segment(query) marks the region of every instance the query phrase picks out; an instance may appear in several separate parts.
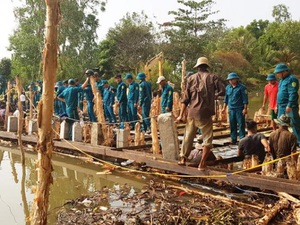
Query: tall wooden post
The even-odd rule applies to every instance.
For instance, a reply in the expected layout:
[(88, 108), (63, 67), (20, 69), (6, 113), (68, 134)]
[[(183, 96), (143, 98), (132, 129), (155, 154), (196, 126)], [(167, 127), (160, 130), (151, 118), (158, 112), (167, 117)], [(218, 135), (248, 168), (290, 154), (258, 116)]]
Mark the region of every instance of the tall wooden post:
[(183, 94), (185, 87), (185, 83), (186, 69), (186, 62), (185, 58), (182, 62), (182, 69), (181, 84), (181, 93)]
[(16, 79), (16, 85), (18, 96), (18, 108), (19, 112), (18, 125), (18, 144), (21, 151), (21, 161), (22, 165), (25, 165), (25, 154), (22, 143), (22, 139), (23, 123), (24, 116), (22, 103), (20, 97), (22, 93), (22, 86), (21, 81), (19, 76), (17, 76)]
[(33, 91), (31, 85), (29, 89), (30, 90), (29, 95), (29, 99), (30, 97), (29, 102), (29, 111), (30, 109), (29, 114), (29, 118), (30, 120), (33, 119)]
[(8, 117), (10, 114), (10, 106), (11, 100), (10, 102), (11, 98), (11, 85), (10, 81), (8, 81), (7, 85), (7, 89), (6, 98), (7, 96), (6, 107), (5, 116), (4, 127), (5, 131), (7, 129)]
[(109, 146), (112, 141), (108, 139), (108, 131), (105, 123), (106, 123), (104, 114), (102, 98), (101, 94), (98, 90), (96, 86), (96, 82), (94, 77), (92, 75), (90, 78), (90, 82), (94, 96), (94, 111), (95, 111), (98, 122), (101, 124), (101, 128), (104, 142), (100, 143), (102, 145)]
[(52, 156), (53, 144), (52, 130), (51, 119), (53, 115), (54, 107), (54, 87), (56, 79), (58, 43), (58, 26), (60, 15), (60, 0), (45, 0), (47, 8), (45, 43), (43, 54), (43, 90), (42, 97), (38, 105), (38, 141), (37, 145), (38, 157), (38, 183), (32, 210), (31, 221), (32, 225), (47, 225), (47, 217), (49, 202), (49, 196), (50, 184), (52, 184), (53, 180), (51, 173), (53, 169), (51, 161)]

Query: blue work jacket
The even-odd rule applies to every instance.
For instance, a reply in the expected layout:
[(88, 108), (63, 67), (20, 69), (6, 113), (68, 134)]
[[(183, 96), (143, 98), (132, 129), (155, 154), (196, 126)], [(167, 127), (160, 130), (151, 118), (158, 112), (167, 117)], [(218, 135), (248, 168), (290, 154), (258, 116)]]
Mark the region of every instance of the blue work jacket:
[(244, 104), (248, 104), (248, 99), (247, 88), (242, 84), (238, 83), (236, 87), (234, 87), (230, 84), (226, 86), (225, 100), (224, 101), (228, 106), (229, 110), (236, 109), (242, 109), (244, 108)]
[(126, 102), (127, 105), (127, 88), (124, 82), (122, 80), (118, 85), (116, 93), (116, 96), (119, 103)]
[(161, 104), (161, 108), (163, 113), (167, 112), (166, 109), (167, 106), (171, 112), (172, 111), (173, 101), (173, 88), (168, 84), (166, 84), (162, 89)]
[(140, 106), (144, 106), (142, 105), (147, 104), (151, 105), (152, 96), (151, 87), (151, 83), (144, 80), (143, 79), (139, 85), (139, 96)]
[(131, 103), (136, 104), (138, 102), (139, 98), (139, 85), (134, 81), (130, 84), (129, 85), (129, 90), (127, 98), (128, 98), (128, 102)]
[(291, 74), (287, 76), (280, 80), (278, 90), (277, 98), (277, 102), (278, 106), (283, 107), (293, 107), (298, 106), (298, 101), (299, 97), (298, 92), (299, 88), (299, 84), (298, 79)]

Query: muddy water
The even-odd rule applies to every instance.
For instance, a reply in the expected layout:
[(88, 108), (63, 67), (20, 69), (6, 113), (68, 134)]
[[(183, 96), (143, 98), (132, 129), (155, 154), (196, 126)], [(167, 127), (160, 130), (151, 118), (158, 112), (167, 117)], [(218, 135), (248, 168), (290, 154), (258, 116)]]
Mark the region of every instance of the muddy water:
[[(53, 160), (54, 171), (53, 173), (54, 181), (51, 187), (49, 217), (49, 224), (55, 224), (57, 208), (63, 205), (67, 200), (77, 198), (83, 195), (99, 190), (102, 186), (112, 187), (116, 184), (122, 184), (129, 183), (135, 190), (139, 190), (144, 184), (142, 179), (138, 180), (131, 177), (127, 177), (123, 174), (114, 173), (109, 175), (97, 175), (96, 173), (102, 170), (100, 166), (78, 159), (54, 155)], [(20, 155), (17, 150), (9, 149), (4, 147), (0, 147), (0, 225), (26, 224), (25, 219), (29, 214), (30, 207), (34, 197), (34, 188), (37, 177), (36, 170), (36, 154), (32, 153), (26, 153), (26, 166), (23, 171), (20, 161)]]
[[(122, 173), (114, 173), (110, 175), (97, 175), (96, 173), (104, 169), (97, 165), (86, 162), (80, 159), (53, 155), (53, 164), (54, 170), (53, 174), (54, 182), (51, 187), (49, 217), (49, 224), (55, 224), (56, 220), (56, 212), (58, 208), (64, 204), (66, 200), (73, 199), (100, 189), (104, 186), (112, 187), (116, 184), (122, 184), (129, 183), (135, 190), (139, 190), (148, 181), (141, 179), (136, 179), (132, 177), (128, 177)], [(37, 157), (35, 153), (26, 152), (26, 167), (23, 169), (20, 162), (20, 155), (18, 150), (0, 146), (0, 225), (27, 224), (25, 218), (29, 215), (29, 211), (34, 197), (33, 193), (37, 178), (36, 169), (36, 161)], [(260, 108), (262, 103), (262, 94), (249, 97), (250, 105), (249, 117), (253, 118), (254, 112)], [(236, 149), (231, 149), (231, 152), (227, 149), (224, 154), (232, 156), (236, 155)], [(222, 149), (218, 149), (216, 153), (222, 155)], [(110, 202), (111, 206), (117, 202)]]

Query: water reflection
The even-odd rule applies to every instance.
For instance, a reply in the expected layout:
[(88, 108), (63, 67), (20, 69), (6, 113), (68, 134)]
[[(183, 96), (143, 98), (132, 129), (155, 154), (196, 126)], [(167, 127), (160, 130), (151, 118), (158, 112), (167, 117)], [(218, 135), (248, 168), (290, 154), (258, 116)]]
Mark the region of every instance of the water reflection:
[[(116, 173), (105, 175), (97, 175), (96, 173), (102, 170), (100, 166), (83, 161), (79, 159), (54, 155), (53, 158), (53, 165), (54, 169), (53, 176), (54, 181), (51, 187), (49, 217), (48, 224), (55, 224), (56, 220), (56, 212), (58, 208), (64, 204), (66, 200), (73, 199), (100, 189), (105, 186), (110, 188), (117, 184), (129, 184), (137, 190), (141, 188), (144, 184), (142, 181), (125, 175)], [(26, 152), (25, 167), (22, 168), (21, 161), (20, 151), (8, 148), (0, 147), (0, 224), (30, 224), (25, 220), (28, 217), (34, 196), (33, 192), (35, 188), (37, 179), (36, 166), (37, 157), (35, 153)]]

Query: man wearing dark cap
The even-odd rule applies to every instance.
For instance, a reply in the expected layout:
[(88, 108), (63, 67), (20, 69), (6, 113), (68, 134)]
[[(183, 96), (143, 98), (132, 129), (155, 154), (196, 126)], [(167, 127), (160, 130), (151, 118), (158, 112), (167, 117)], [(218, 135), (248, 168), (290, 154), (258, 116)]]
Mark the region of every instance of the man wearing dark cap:
[(193, 147), (193, 140), (196, 135), (197, 129), (200, 128), (202, 132), (203, 140), (203, 145), (202, 157), (198, 169), (200, 170), (204, 170), (206, 160), (210, 153), (212, 147), (213, 133), (213, 124), (212, 117), (215, 113), (215, 97), (222, 96), (225, 94), (225, 86), (216, 75), (209, 72), (209, 68), (208, 59), (204, 57), (200, 57), (194, 67), (198, 69), (197, 73), (188, 77), (182, 101), (180, 113), (179, 117), (177, 118), (177, 122), (181, 121), (185, 111), (188, 107), (188, 113), (182, 146), (180, 153), (180, 158), (179, 165), (185, 165), (187, 159)]
[(258, 156), (259, 162), (261, 163), (263, 162), (265, 157), (266, 151), (270, 152), (268, 142), (266, 138), (263, 134), (259, 133), (257, 133), (257, 124), (255, 121), (251, 120), (246, 123), (246, 126), (248, 131), (248, 135), (240, 140), (238, 147), (238, 156), (242, 156), (244, 157), (247, 155), (252, 156), (250, 155), (254, 155)]
[(134, 129), (134, 126), (137, 120), (138, 120), (137, 111), (139, 96), (139, 86), (134, 80), (132, 75), (128, 73), (127, 73), (124, 79), (125, 80), (129, 83), (128, 89), (129, 87), (129, 89), (127, 97), (128, 99), (128, 117), (129, 121), (136, 121), (132, 123), (131, 124), (131, 129)]
[(292, 126), (293, 126), (293, 132), (297, 138), (298, 145), (300, 145), (300, 126), (299, 107), (298, 103), (299, 97), (298, 93), (299, 87), (299, 83), (297, 78), (290, 72), (290, 68), (285, 65), (286, 64), (281, 63), (276, 66), (274, 73), (278, 76), (279, 80), (280, 79), (277, 98), (278, 110), (278, 117), (285, 113), (290, 117)]
[(120, 128), (122, 129), (125, 127), (124, 122), (128, 121), (127, 114), (127, 87), (123, 81), (121, 75), (115, 75), (114, 78), (117, 84), (118, 84), (117, 88), (116, 95), (117, 100), (116, 103), (119, 107), (119, 111), (118, 111), (120, 123)]
[(277, 102), (278, 86), (278, 82), (274, 74), (269, 74), (267, 77), (268, 84), (266, 86), (265, 84), (264, 93), (264, 97), (263, 102), (262, 109), (265, 110), (265, 106), (268, 99), (269, 101), (269, 107), (271, 118), (271, 125), (273, 128), (273, 130), (276, 130), (276, 124), (273, 120), (277, 118)]

